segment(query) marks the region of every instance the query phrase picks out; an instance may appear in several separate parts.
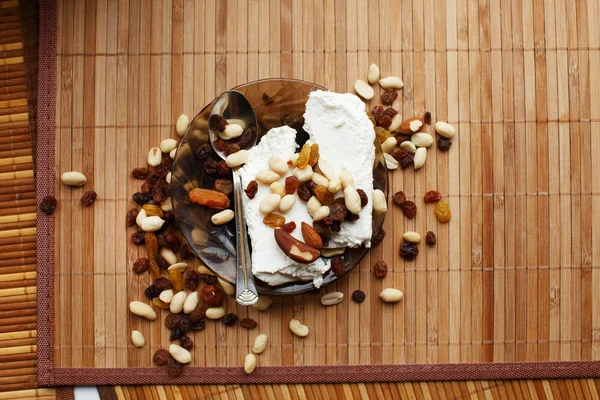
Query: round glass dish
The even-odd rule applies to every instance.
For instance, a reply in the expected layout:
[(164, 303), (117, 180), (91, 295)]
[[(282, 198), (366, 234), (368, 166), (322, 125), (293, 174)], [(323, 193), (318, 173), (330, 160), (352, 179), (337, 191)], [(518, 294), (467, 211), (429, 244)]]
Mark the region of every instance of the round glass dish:
[[(217, 227), (211, 223), (211, 217), (216, 211), (190, 202), (188, 194), (190, 190), (199, 187), (212, 188), (212, 179), (204, 173), (203, 162), (196, 159), (195, 154), (198, 147), (209, 142), (208, 121), (214, 100), (195, 116), (177, 150), (172, 170), (171, 193), (174, 214), (178, 225), (190, 248), (209, 269), (228, 282), (235, 283), (236, 278), (235, 233), (234, 221)], [(309, 138), (302, 128), (305, 104), (311, 91), (326, 88), (303, 81), (284, 79), (267, 79), (252, 82), (233, 88), (246, 96), (255, 111), (258, 124), (258, 140), (272, 128), (284, 125), (288, 125), (298, 130), (297, 141), (301, 145)], [(259, 293), (271, 295), (291, 295), (303, 293), (316, 289), (311, 281), (299, 281), (279, 286), (270, 286), (256, 278), (256, 286)], [(373, 172), (374, 180), (374, 188), (382, 190), (388, 196), (388, 175), (380, 145), (376, 142), (376, 154)], [(346, 273), (356, 266), (369, 249), (363, 247), (346, 250), (344, 257), (346, 265)], [(377, 233), (383, 224), (385, 214), (373, 214), (373, 234)], [(324, 275), (323, 287), (339, 279), (331, 270)], [(211, 158), (220, 162), (219, 157), (212, 151)]]

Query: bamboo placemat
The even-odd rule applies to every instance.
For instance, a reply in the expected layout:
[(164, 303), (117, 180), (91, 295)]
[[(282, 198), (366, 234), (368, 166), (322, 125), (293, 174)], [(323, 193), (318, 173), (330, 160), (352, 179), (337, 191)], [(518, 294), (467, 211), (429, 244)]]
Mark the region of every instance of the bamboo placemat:
[[(597, 27), (586, 20), (598, 10), (596, 2), (579, 3), (569, 14), (565, 3), (537, 2), (531, 5), (471, 2), (419, 4), (327, 2), (280, 3), (208, 2), (177, 4), (154, 2), (150, 8), (131, 1), (122, 4), (66, 3), (60, 5), (57, 68), (56, 140), (64, 144), (57, 153), (57, 169), (62, 171), (62, 159), (72, 168), (82, 170), (111, 192), (95, 204), (92, 219), (59, 210), (57, 222), (67, 213), (75, 225), (88, 221), (88, 228), (120, 226), (133, 183), (124, 179), (131, 167), (141, 165), (145, 150), (173, 132), (172, 123), (181, 110), (191, 114), (224, 88), (260, 77), (281, 76), (310, 80), (338, 91), (348, 90), (372, 60), (405, 80), (401, 109), (405, 117), (430, 110), (436, 119), (447, 119), (459, 126), (459, 138), (449, 155), (431, 154), (424, 172), (393, 174), (393, 187), (419, 195), (433, 186), (450, 196), (454, 224), (436, 227), (440, 241), (436, 253), (405, 264), (396, 256), (398, 235), (404, 230), (404, 221), (397, 211), (387, 220), (388, 240), (370, 255), (395, 264), (388, 284), (404, 289), (406, 299), (398, 308), (382, 308), (375, 300), (357, 313), (352, 304), (323, 313), (310, 295), (276, 304), (275, 309), (285, 317), (302, 314), (307, 322), (347, 320), (347, 324), (327, 327), (310, 342), (287, 341), (281, 328), (280, 352), (260, 357), (267, 364), (406, 363), (491, 362), (596, 359), (595, 285), (598, 243), (592, 240), (598, 220), (598, 193), (593, 174), (598, 146)], [(81, 244), (103, 264), (86, 270), (57, 270), (58, 282), (56, 316), (57, 329), (67, 329), (78, 343), (55, 343), (54, 361), (57, 368), (147, 366), (150, 355), (123, 355), (130, 326), (125, 310), (126, 301), (140, 298), (141, 292), (118, 292), (138, 279), (119, 280), (136, 257), (135, 250), (118, 250), (120, 237), (89, 247), (95, 234), (74, 235), (69, 268), (84, 260)], [(240, 365), (249, 339), (217, 328), (209, 333), (197, 365)], [(357, 285), (375, 295), (383, 285), (368, 278), (369, 259), (339, 287), (344, 292)], [(79, 293), (93, 293), (95, 310), (80, 315), (91, 304), (72, 300)], [(422, 230), (436, 220), (428, 216), (406, 226)], [(106, 304), (95, 297), (105, 290), (116, 297)], [(261, 325), (276, 322), (277, 313), (259, 318)], [(589, 363), (587, 373), (598, 374), (597, 364)], [(71, 141), (84, 152), (71, 152)], [(124, 331), (122, 343), (112, 332)], [(127, 158), (127, 166), (110, 164)], [(564, 367), (546, 374), (566, 372)]]

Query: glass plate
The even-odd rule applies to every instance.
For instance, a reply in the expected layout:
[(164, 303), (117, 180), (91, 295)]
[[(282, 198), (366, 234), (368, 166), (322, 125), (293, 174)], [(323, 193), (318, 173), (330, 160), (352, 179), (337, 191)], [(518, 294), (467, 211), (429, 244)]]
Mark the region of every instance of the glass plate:
[[(172, 170), (171, 193), (174, 214), (178, 225), (190, 248), (210, 270), (226, 281), (232, 283), (236, 282), (235, 229), (234, 221), (217, 227), (211, 223), (211, 217), (216, 211), (190, 202), (188, 194), (195, 187), (212, 187), (212, 180), (203, 173), (203, 161), (198, 161), (195, 157), (196, 150), (201, 144), (209, 143), (208, 121), (214, 100), (201, 111), (195, 117), (179, 145)], [(305, 110), (305, 104), (311, 91), (325, 88), (308, 82), (285, 79), (267, 79), (252, 82), (233, 88), (246, 96), (255, 111), (258, 124), (258, 140), (272, 128), (288, 124), (298, 131), (297, 141), (301, 146), (309, 137), (298, 122)], [(259, 293), (273, 295), (292, 295), (315, 290), (312, 281), (299, 281), (278, 286), (270, 286), (256, 278), (256, 285)], [(388, 196), (388, 175), (380, 145), (376, 140), (375, 146), (376, 152), (374, 167), (374, 188), (381, 190)], [(346, 265), (346, 273), (356, 266), (369, 249), (363, 247), (346, 250), (344, 257)], [(373, 214), (373, 233), (377, 233), (383, 224), (385, 214)], [(324, 276), (323, 287), (341, 278), (329, 271)], [(213, 152), (212, 157), (219, 162), (220, 158)]]

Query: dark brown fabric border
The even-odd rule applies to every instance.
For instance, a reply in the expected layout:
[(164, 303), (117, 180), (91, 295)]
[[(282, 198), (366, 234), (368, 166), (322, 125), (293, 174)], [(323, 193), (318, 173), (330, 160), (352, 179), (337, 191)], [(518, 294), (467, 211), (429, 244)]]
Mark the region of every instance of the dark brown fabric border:
[[(38, 280), (38, 378), (41, 386), (67, 385), (206, 384), (325, 383), (455, 380), (547, 379), (554, 378), (600, 378), (600, 361), (531, 362), (501, 363), (382, 365), (296, 366), (272, 366), (258, 367), (252, 375), (246, 375), (241, 367), (187, 367), (180, 378), (170, 378), (163, 368), (135, 368), (113, 369), (78, 368), (54, 368), (53, 360), (54, 314), (53, 283), (53, 255), (54, 251), (53, 218), (39, 212), (37, 218)], [(37, 160), (37, 200), (53, 193), (54, 183), (54, 155), (55, 111), (57, 12), (56, 0), (41, 0), (39, 13), (40, 19), (39, 75)], [(101, 398), (113, 400), (117, 396), (113, 387), (99, 387)], [(73, 389), (58, 389), (57, 398), (72, 399)]]
[[(55, 124), (56, 68), (57, 24), (57, 13), (58, 9), (56, 0), (41, 0), (39, 10), (39, 38), (38, 65), (38, 121), (37, 150), (35, 154), (36, 164), (36, 197), (38, 204), (45, 196), (54, 194), (54, 148)], [(54, 221), (53, 216), (49, 216), (38, 210), (37, 215), (37, 330), (38, 380), (40, 385), (47, 386), (54, 386), (53, 358), (54, 326), (53, 264), (54, 258)]]
[(62, 387), (56, 389), (56, 400), (75, 400), (74, 391), (75, 390), (71, 387)]
[(114, 386), (98, 386), (97, 389), (99, 393), (99, 396), (101, 400), (116, 400), (118, 399)]

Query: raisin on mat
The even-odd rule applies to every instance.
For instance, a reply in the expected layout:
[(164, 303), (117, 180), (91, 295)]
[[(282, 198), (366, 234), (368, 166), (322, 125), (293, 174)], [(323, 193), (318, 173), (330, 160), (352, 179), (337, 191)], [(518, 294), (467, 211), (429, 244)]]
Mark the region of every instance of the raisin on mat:
[(386, 262), (382, 260), (378, 260), (373, 266), (373, 271), (375, 276), (380, 279), (384, 278), (387, 274), (388, 267)]
[(45, 196), (40, 203), (40, 210), (43, 212), (47, 215), (52, 215), (54, 212), (56, 208), (57, 204), (57, 200), (55, 197), (51, 196)]
[(391, 117), (387, 114), (383, 113), (377, 120), (377, 125), (383, 128), (387, 129), (391, 125), (391, 121), (392, 117)]
[(192, 324), (191, 326), (191, 330), (196, 331), (197, 331), (205, 329), (206, 324), (206, 320), (203, 318), (197, 322)]
[(400, 248), (400, 255), (403, 259), (408, 260), (413, 260), (417, 257), (418, 253), (418, 248), (416, 244), (407, 242), (402, 242)]
[(153, 284), (152, 284), (145, 289), (145, 295), (151, 300), (159, 296), (162, 291), (160, 288)]
[(156, 254), (155, 256), (155, 260), (159, 267), (159, 268), (167, 270), (168, 269), (170, 265), (166, 260), (161, 254)]
[(189, 270), (184, 272), (184, 287), (190, 290), (195, 291), (198, 285), (199, 281), (198, 274), (196, 271), (192, 270)]
[(126, 217), (126, 225), (129, 226), (133, 226), (136, 222), (138, 212), (135, 208), (128, 211)]
[(431, 113), (428, 111), (427, 110), (424, 114), (423, 121), (424, 119), (424, 123), (428, 125), (431, 124)]
[(424, 201), (425, 203), (434, 202), (441, 200), (442, 196), (440, 192), (433, 190), (426, 192), (424, 196)]
[(255, 196), (258, 190), (258, 185), (256, 180), (253, 180), (249, 182), (246, 188), (244, 191), (249, 199), (254, 199)]
[(189, 331), (191, 328), (192, 323), (191, 322), (188, 315), (183, 315), (181, 319), (179, 328), (181, 329), (185, 332)]
[(177, 377), (181, 375), (183, 371), (184, 367), (185, 366), (174, 359), (174, 358), (170, 357), (167, 363), (167, 372), (169, 376), (173, 377)]
[(193, 253), (185, 243), (181, 250), (180, 255), (182, 260), (185, 260), (190, 258), (193, 257)]
[(241, 320), (240, 321), (240, 326), (247, 329), (253, 329), (257, 327), (257, 322), (254, 320), (250, 318), (245, 318)]
[(360, 290), (355, 290), (352, 294), (352, 300), (355, 302), (360, 304), (361, 303), (365, 300), (366, 296), (364, 292)]
[(136, 274), (140, 274), (146, 272), (148, 269), (150, 262), (149, 258), (143, 257), (136, 260), (133, 265), (133, 270)]
[(167, 278), (163, 277), (160, 277), (156, 279), (153, 284), (155, 285), (162, 290), (166, 290), (174, 288), (173, 287), (171, 283)]
[(148, 168), (134, 168), (132, 171), (132, 177), (137, 178), (135, 179), (140, 179), (144, 180), (148, 178), (150, 174), (150, 172)]
[(402, 203), (401, 208), (405, 216), (410, 219), (414, 217), (416, 215), (417, 211), (417, 207), (415, 203), (411, 201), (404, 201), (406, 202)]
[(155, 353), (153, 357), (153, 361), (157, 364), (162, 366), (163, 365), (167, 364), (171, 356), (167, 349), (158, 349)]
[(131, 240), (133, 244), (139, 245), (143, 243), (144, 243), (144, 231), (135, 231), (131, 236)]
[(185, 336), (180, 339), (180, 343), (181, 347), (182, 347), (189, 351), (193, 348), (193, 343), (192, 339), (187, 336)]
[(80, 199), (80, 202), (85, 206), (91, 206), (95, 201), (97, 197), (97, 193), (95, 191), (91, 190), (85, 192)]
[(228, 313), (230, 314), (226, 314), (221, 320), (222, 323), (227, 326), (231, 326), (235, 324), (236, 323), (238, 319), (237, 315), (233, 313)]
[(450, 139), (443, 137), (439, 137), (437, 141), (437, 145), (439, 150), (444, 152), (449, 150), (452, 144), (452, 142)]
[(177, 314), (169, 314), (165, 319), (165, 326), (166, 328), (171, 330), (180, 327), (180, 323), (182, 318), (182, 316)]
[(381, 93), (381, 100), (382, 104), (386, 105), (390, 105), (395, 101), (398, 96), (398, 92), (395, 90), (387, 89)]
[(431, 231), (428, 231), (426, 234), (426, 244), (432, 246), (436, 244), (437, 242), (435, 234)]
[(146, 194), (139, 192), (137, 192), (132, 195), (133, 200), (139, 205), (142, 206), (152, 200), (152, 197), (150, 193), (146, 193)]
[(170, 340), (173, 341), (179, 339), (185, 335), (185, 331), (183, 329), (179, 328), (173, 328), (170, 335)]
[(331, 268), (334, 274), (338, 277), (342, 276), (345, 272), (345, 267), (346, 269), (344, 258), (341, 256), (335, 256), (331, 261)]
[(190, 313), (188, 317), (191, 323), (194, 324), (198, 322), (204, 318), (205, 317), (206, 309), (205, 307), (199, 304), (198, 305), (191, 313)]
[(393, 201), (395, 205), (401, 206), (406, 200), (406, 196), (403, 191), (397, 191), (393, 196)]
[(218, 279), (216, 276), (208, 274), (199, 274), (201, 280), (207, 285), (215, 285), (218, 283)]

